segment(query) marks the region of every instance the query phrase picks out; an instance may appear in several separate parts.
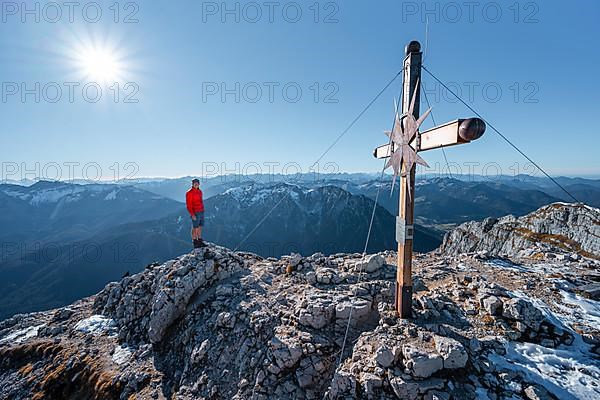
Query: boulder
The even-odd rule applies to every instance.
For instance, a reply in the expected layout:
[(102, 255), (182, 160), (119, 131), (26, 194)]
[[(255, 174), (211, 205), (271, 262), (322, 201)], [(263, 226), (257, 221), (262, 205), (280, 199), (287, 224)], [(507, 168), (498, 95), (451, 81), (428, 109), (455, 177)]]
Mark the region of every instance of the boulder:
[(506, 318), (521, 322), (536, 332), (539, 331), (541, 324), (544, 320), (543, 313), (538, 309), (529, 301), (522, 298), (513, 298), (504, 303), (503, 316)]
[(443, 367), (447, 369), (464, 368), (468, 360), (468, 355), (463, 345), (459, 342), (451, 338), (439, 336), (434, 337), (436, 351), (443, 357)]
[(390, 384), (394, 393), (399, 399), (406, 400), (412, 400), (417, 398), (419, 391), (419, 385), (415, 382), (411, 381), (407, 381), (399, 377), (395, 377), (390, 380)]
[(341, 323), (346, 323), (351, 313), (351, 325), (354, 326), (361, 324), (369, 318), (371, 311), (371, 301), (360, 299), (351, 299), (353, 300), (343, 301), (337, 304), (335, 308), (335, 318)]
[(388, 348), (383, 346), (378, 348), (375, 355), (375, 359), (376, 361), (381, 367), (386, 368), (390, 366), (394, 361), (394, 357), (395, 359), (393, 352)]
[(300, 387), (305, 388), (312, 386), (318, 382), (319, 378), (326, 368), (326, 367), (319, 357), (312, 356), (307, 358), (303, 358), (300, 362), (299, 366), (296, 370), (295, 373), (298, 383)]
[(413, 376), (420, 378), (427, 378), (443, 368), (443, 359), (438, 353), (430, 353), (410, 345), (405, 345), (403, 348), (403, 354), (406, 366), (410, 369)]
[(377, 271), (383, 267), (384, 263), (384, 256), (377, 254), (373, 254), (368, 256), (363, 260), (358, 261), (355, 265), (355, 270), (364, 272), (368, 273), (372, 273)]
[(481, 304), (486, 313), (492, 316), (502, 315), (503, 303), (498, 297), (494, 296), (489, 296), (482, 299)]
[(544, 387), (537, 385), (532, 385), (527, 387), (524, 391), (526, 397), (530, 400), (552, 400), (554, 399)]
[(574, 289), (575, 292), (585, 297), (595, 300), (600, 300), (600, 283), (592, 283), (585, 285), (579, 286), (575, 288)]
[(270, 347), (274, 360), (279, 368), (281, 369), (294, 367), (300, 359), (302, 355), (302, 351), (301, 344), (296, 340), (287, 336), (274, 336), (270, 343)]
[(376, 389), (383, 387), (383, 379), (379, 376), (372, 373), (363, 373), (360, 378), (363, 388), (365, 393), (368, 398), (374, 398)]

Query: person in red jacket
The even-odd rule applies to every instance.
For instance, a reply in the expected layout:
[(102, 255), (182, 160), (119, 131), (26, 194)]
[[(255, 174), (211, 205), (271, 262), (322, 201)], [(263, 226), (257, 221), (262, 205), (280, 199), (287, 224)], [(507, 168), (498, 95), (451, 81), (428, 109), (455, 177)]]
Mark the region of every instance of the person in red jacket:
[(191, 235), (193, 240), (194, 248), (202, 247), (205, 245), (201, 237), (202, 235), (202, 228), (204, 224), (204, 213), (203, 194), (199, 187), (200, 183), (198, 179), (192, 179), (192, 188), (186, 192), (186, 206), (192, 220), (192, 226)]

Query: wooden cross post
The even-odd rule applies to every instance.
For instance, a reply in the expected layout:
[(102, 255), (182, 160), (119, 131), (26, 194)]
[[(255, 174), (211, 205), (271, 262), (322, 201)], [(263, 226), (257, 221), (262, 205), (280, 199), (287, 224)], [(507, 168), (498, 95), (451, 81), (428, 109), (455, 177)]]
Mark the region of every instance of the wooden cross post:
[[(410, 318), (412, 314), (412, 258), (414, 234), (414, 211), (415, 181), (416, 163), (408, 164), (405, 159), (402, 164), (402, 173), (400, 179), (399, 214), (396, 220), (396, 239), (398, 243), (395, 301), (397, 315), (401, 318)], [(484, 121), (478, 118), (455, 120), (416, 134), (410, 145), (416, 152), (466, 143), (475, 140), (482, 136), (486, 127)], [(403, 95), (401, 109), (403, 115), (409, 113), (414, 96), (414, 104), (412, 108), (412, 114), (415, 120), (419, 120), (419, 112), (422, 53), (420, 43), (412, 40), (406, 47), (406, 57), (404, 61), (403, 88)], [(395, 142), (375, 148), (374, 154), (375, 158), (388, 158), (393, 154), (397, 146)]]

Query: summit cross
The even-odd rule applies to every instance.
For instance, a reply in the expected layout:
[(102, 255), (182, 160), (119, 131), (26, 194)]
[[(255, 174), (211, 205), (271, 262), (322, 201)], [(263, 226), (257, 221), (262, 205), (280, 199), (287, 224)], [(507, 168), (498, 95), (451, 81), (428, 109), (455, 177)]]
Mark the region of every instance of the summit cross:
[(395, 299), (396, 313), (401, 318), (412, 318), (412, 261), (414, 230), (414, 201), (416, 164), (427, 166), (426, 162), (419, 156), (417, 152), (468, 143), (479, 138), (484, 134), (486, 127), (485, 122), (480, 118), (457, 119), (419, 133), (419, 127), (432, 110), (428, 109), (421, 117), (419, 114), (422, 55), (420, 43), (412, 40), (406, 47), (403, 74), (403, 91), (400, 116), (396, 110), (392, 132), (385, 132), (390, 139), (388, 144), (377, 147), (373, 153), (376, 158), (389, 158), (385, 168), (392, 167), (394, 171), (394, 181), (400, 175), (399, 214), (396, 218), (396, 239), (398, 243)]

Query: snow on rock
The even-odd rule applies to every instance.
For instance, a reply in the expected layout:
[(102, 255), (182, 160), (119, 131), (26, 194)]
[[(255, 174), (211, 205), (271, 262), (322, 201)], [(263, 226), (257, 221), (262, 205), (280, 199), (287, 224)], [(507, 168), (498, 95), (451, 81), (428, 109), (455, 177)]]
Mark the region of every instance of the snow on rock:
[(584, 324), (591, 328), (596, 328), (600, 327), (600, 302), (588, 299), (572, 292), (561, 290), (561, 293), (564, 303), (568, 306), (563, 308), (566, 314), (566, 319), (572, 323)]
[(115, 200), (117, 197), (117, 190), (115, 189), (110, 192), (105, 196), (104, 200)]
[(75, 330), (88, 334), (97, 334), (110, 333), (114, 330), (115, 326), (115, 321), (102, 315), (94, 315), (81, 320), (74, 326)]
[(591, 355), (587, 354), (576, 345), (559, 349), (553, 349), (531, 343), (522, 343), (508, 342), (506, 346), (506, 355), (491, 354), (489, 358), (499, 371), (516, 371), (521, 372), (532, 382), (539, 383), (561, 400), (589, 399), (590, 400), (600, 398), (600, 370), (598, 362)]
[(39, 331), (44, 325), (33, 326), (25, 328), (15, 331), (0, 339), (0, 345), (5, 344), (16, 344), (25, 342), (29, 339), (37, 336)]
[(115, 347), (112, 359), (116, 364), (120, 365), (125, 363), (128, 362), (132, 355), (132, 352), (130, 348), (126, 345), (119, 345)]

